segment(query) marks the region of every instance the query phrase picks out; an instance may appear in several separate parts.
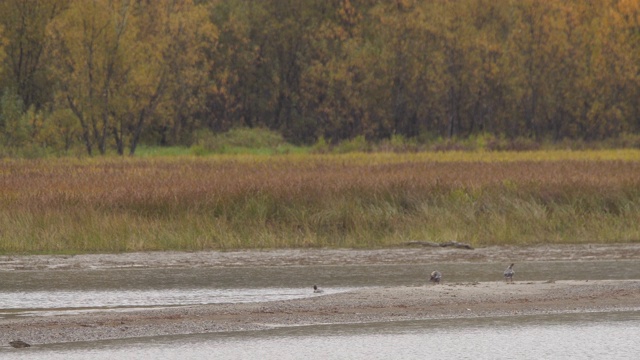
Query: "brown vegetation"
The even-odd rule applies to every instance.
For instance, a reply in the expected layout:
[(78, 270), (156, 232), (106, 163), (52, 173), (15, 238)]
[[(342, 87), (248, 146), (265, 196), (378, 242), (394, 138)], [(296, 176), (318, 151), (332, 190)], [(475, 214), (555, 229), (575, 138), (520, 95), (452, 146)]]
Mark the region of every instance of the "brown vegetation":
[(417, 155), (386, 155), (309, 156), (182, 158), (134, 160), (75, 160), (3, 161), (0, 168), (0, 252), (112, 252), (150, 250), (180, 250), (301, 247), (374, 247), (398, 245), (411, 240), (442, 242), (459, 241), (473, 245), (504, 244), (607, 242), (631, 242), (640, 240), (640, 161), (561, 160), (557, 161), (427, 161)]

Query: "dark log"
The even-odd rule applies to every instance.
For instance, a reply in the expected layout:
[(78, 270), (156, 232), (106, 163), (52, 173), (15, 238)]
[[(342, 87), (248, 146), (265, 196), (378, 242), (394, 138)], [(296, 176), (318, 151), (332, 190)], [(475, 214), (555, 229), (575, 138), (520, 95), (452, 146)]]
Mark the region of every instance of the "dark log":
[(435, 247), (453, 247), (457, 248), (473, 250), (474, 248), (468, 244), (456, 242), (457, 241), (452, 241), (440, 243), (431, 242), (423, 241), (408, 241), (410, 242), (405, 242), (404, 245), (415, 245)]
[(19, 340), (9, 341), (9, 345), (15, 348), (23, 348), (30, 347), (31, 345), (23, 341)]

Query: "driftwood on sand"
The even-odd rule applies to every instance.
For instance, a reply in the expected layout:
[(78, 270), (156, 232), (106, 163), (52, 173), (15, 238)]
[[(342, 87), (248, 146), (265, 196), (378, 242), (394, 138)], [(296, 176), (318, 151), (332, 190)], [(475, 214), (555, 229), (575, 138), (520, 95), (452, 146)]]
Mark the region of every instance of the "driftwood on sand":
[(439, 243), (423, 241), (408, 241), (410, 242), (405, 242), (404, 245), (418, 245), (422, 246), (441, 247), (452, 247), (466, 249), (473, 250), (474, 248), (468, 244), (464, 243), (461, 243), (454, 241), (445, 242)]

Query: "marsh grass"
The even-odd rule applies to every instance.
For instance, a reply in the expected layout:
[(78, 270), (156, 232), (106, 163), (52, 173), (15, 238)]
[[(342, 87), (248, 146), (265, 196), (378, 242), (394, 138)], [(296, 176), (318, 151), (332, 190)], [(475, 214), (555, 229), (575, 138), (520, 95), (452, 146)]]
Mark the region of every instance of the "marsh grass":
[(579, 152), (397, 154), (289, 155), (272, 156), (230, 155), (201, 158), (188, 156), (135, 159), (87, 159), (7, 160), (0, 163), (0, 253), (65, 253), (268, 248), (333, 247), (370, 248), (395, 246), (410, 240), (467, 242), (475, 246), (516, 244), (636, 242), (640, 240), (640, 151), (593, 151)]

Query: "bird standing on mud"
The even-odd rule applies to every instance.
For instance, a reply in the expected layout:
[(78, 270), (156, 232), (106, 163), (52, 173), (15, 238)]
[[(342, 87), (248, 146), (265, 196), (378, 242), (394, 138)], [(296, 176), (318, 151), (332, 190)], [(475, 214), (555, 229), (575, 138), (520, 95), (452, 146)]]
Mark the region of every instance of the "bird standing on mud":
[(515, 272), (513, 269), (514, 263), (510, 264), (508, 268), (504, 271), (503, 275), (504, 275), (506, 281), (510, 283), (511, 282), (513, 282), (513, 277), (515, 273)]
[(430, 275), (430, 281), (435, 283), (438, 284), (440, 283), (442, 276), (442, 274), (438, 271), (433, 271)]
[(314, 293), (322, 293), (325, 292), (321, 289), (316, 286), (318, 285), (314, 285), (313, 287), (314, 291)]

